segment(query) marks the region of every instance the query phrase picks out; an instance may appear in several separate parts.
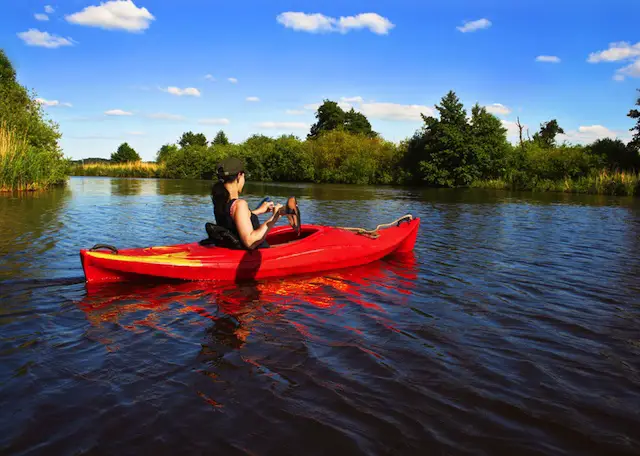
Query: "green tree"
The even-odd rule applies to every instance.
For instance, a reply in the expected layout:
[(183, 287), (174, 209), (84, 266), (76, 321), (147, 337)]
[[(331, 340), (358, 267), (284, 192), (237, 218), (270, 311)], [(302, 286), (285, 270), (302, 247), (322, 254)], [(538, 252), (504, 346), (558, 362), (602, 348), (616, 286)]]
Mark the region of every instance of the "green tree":
[(220, 130), (216, 135), (213, 140), (212, 143), (214, 145), (228, 145), (229, 141), (224, 131)]
[(534, 134), (533, 140), (538, 143), (542, 146), (548, 148), (555, 147), (555, 140), (557, 135), (566, 133), (559, 125), (556, 119), (553, 119), (540, 125), (540, 131)]
[(199, 146), (193, 146), (178, 149), (167, 155), (164, 161), (165, 164), (163, 177), (183, 179), (201, 179), (205, 176), (210, 179), (214, 174), (212, 170), (208, 168), (207, 155), (209, 150), (205, 147)]
[(0, 85), (5, 85), (16, 82), (16, 73), (10, 61), (6, 55), (4, 50), (0, 49)]
[(324, 100), (323, 104), (318, 109), (315, 116), (318, 121), (311, 126), (310, 132), (307, 136), (308, 139), (317, 138), (322, 132), (343, 129), (345, 124), (345, 113), (336, 102), (328, 100)]
[(454, 92), (450, 91), (441, 99), (441, 103), (435, 107), (440, 115), (439, 119), (432, 116), (421, 115), (425, 123), (421, 132), (416, 134), (409, 143), (405, 162), (413, 172), (414, 179), (422, 180), (429, 185), (451, 187), (468, 185), (478, 178), (480, 174), (471, 140), (470, 128), (463, 105)]
[(19, 84), (16, 78), (16, 73), (10, 61), (4, 51), (0, 48), (0, 123), (20, 135), (25, 135), (29, 145), (62, 156), (58, 143), (61, 136), (58, 130), (58, 125), (50, 120), (45, 120), (41, 104), (37, 100), (34, 94), (29, 94), (26, 88)]
[[(633, 136), (632, 140), (629, 144), (629, 147), (637, 153), (640, 153), (640, 110), (636, 109), (631, 109), (627, 116), (632, 119), (636, 120), (636, 125), (629, 130), (635, 132)], [(640, 98), (639, 96), (636, 102), (636, 106), (640, 106)], [(640, 92), (640, 89), (637, 90)]]
[(640, 169), (640, 156), (637, 149), (634, 149), (631, 143), (627, 146), (619, 139), (604, 138), (594, 141), (588, 148), (589, 152), (593, 155), (600, 158), (612, 170), (625, 170)]
[(300, 182), (312, 180), (314, 175), (312, 162), (304, 147), (304, 143), (297, 137), (293, 135), (283, 135), (275, 140), (273, 152), (275, 153), (270, 159), (271, 163), (266, 166), (271, 166), (270, 175), (274, 181)]
[(367, 138), (360, 135), (354, 135), (342, 130), (333, 130), (323, 134), (313, 141), (306, 141), (305, 148), (314, 168), (313, 181), (318, 182), (368, 184), (377, 183), (375, 178), (380, 177), (387, 178), (386, 167), (389, 155), (393, 155), (389, 150), (389, 145), (377, 138)]
[(319, 107), (316, 113), (317, 122), (312, 125), (310, 132), (307, 136), (308, 139), (316, 139), (321, 133), (335, 130), (348, 132), (353, 134), (366, 136), (370, 138), (379, 136), (372, 128), (370, 123), (365, 115), (356, 111), (352, 108), (346, 112), (336, 102), (328, 100), (324, 100), (323, 104)]
[(352, 107), (351, 110), (345, 113), (344, 119), (344, 129), (348, 132), (354, 134), (359, 134), (364, 135), (368, 137), (376, 137), (377, 133), (373, 131), (370, 123), (365, 115), (359, 112), (356, 112)]
[(138, 154), (129, 144), (125, 142), (118, 147), (117, 151), (111, 154), (111, 161), (115, 163), (122, 163), (135, 161), (139, 161), (142, 159)]
[(267, 166), (270, 157), (274, 156), (275, 141), (273, 138), (260, 134), (253, 134), (243, 143), (242, 150), (242, 156), (249, 175), (249, 179), (271, 181), (272, 179), (271, 173), (273, 166)]
[(176, 153), (178, 149), (177, 145), (173, 144), (165, 144), (160, 147), (160, 148), (157, 153), (156, 157), (156, 161), (157, 163), (161, 163), (165, 161), (169, 155), (174, 154)]
[(190, 131), (184, 133), (181, 137), (178, 142), (181, 148), (185, 148), (191, 146), (200, 146), (207, 147), (207, 141), (206, 136), (202, 133), (198, 133), (196, 134)]
[(478, 167), (478, 170), (482, 178), (496, 178), (501, 176), (505, 170), (505, 160), (509, 153), (511, 148), (506, 136), (507, 130), (503, 126), (501, 121), (495, 116), (487, 112), (485, 108), (477, 104), (472, 108), (471, 123), (471, 139), (470, 143), (473, 149), (472, 154), (474, 160)]

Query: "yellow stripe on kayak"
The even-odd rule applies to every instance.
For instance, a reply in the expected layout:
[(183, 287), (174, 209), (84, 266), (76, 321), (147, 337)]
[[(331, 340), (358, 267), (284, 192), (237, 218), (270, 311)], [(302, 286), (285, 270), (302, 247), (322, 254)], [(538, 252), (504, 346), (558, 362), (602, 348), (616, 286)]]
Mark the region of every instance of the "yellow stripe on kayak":
[(182, 265), (198, 266), (202, 265), (201, 260), (186, 258), (188, 252), (183, 252), (172, 254), (167, 254), (144, 256), (132, 256), (117, 254), (119, 255), (99, 252), (87, 252), (87, 255), (96, 258), (112, 260), (116, 261), (152, 264), (177, 265)]

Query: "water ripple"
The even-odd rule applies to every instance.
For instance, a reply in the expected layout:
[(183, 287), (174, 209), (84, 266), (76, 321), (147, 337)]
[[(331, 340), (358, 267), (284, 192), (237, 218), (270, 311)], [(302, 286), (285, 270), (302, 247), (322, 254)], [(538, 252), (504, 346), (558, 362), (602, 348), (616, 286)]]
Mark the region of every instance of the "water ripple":
[(640, 342), (637, 329), (640, 324), (640, 205), (632, 199), (570, 195), (538, 195), (483, 191), (454, 191), (297, 184), (249, 184), (247, 199), (254, 206), (266, 193), (276, 199), (299, 194), (305, 222), (371, 227), (408, 212), (421, 217), (422, 223), (414, 254), (326, 274), (228, 286), (199, 283), (112, 285), (87, 293), (77, 250), (99, 242), (128, 247), (189, 242), (204, 237), (204, 223), (212, 219), (208, 182), (141, 179), (72, 178), (68, 189), (20, 197), (0, 198), (0, 247), (3, 259), (0, 271), (0, 454), (220, 453), (227, 454), (639, 454)]

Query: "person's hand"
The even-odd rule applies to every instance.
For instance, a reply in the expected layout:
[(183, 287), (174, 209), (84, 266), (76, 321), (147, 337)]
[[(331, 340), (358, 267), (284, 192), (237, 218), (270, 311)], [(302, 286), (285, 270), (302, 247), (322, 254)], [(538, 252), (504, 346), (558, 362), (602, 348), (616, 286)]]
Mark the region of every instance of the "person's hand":
[(274, 203), (270, 201), (264, 201), (259, 208), (260, 212), (260, 213), (264, 213), (271, 212), (272, 211), (274, 207)]
[(273, 214), (270, 220), (275, 223), (280, 218), (283, 206), (282, 204), (276, 204), (270, 203), (274, 206), (272, 208)]

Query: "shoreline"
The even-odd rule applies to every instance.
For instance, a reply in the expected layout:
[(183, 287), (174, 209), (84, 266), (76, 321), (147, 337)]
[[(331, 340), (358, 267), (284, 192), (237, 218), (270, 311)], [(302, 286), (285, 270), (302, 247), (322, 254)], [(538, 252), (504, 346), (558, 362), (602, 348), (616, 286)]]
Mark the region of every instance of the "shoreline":
[[(504, 179), (480, 179), (473, 182), (468, 186), (455, 187), (451, 188), (470, 189), (485, 189), (539, 193), (556, 193), (601, 195), (616, 196), (640, 196), (640, 174), (625, 172), (611, 172), (602, 170), (588, 176), (577, 178), (567, 178), (559, 180), (543, 179), (532, 179), (526, 182), (515, 184)], [(143, 163), (139, 165), (133, 164), (89, 165), (75, 165), (68, 176), (77, 177), (146, 178), (153, 179), (186, 180), (206, 180), (208, 179), (177, 178), (161, 175), (165, 165), (153, 163)], [(405, 183), (389, 183), (387, 184), (366, 184), (372, 186), (395, 186), (417, 188), (450, 188)], [(353, 185), (357, 184), (342, 182), (317, 182), (302, 180), (294, 183)], [(280, 181), (272, 181), (256, 180), (256, 183), (277, 183)], [(88, 168), (92, 171), (83, 173)]]

